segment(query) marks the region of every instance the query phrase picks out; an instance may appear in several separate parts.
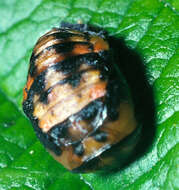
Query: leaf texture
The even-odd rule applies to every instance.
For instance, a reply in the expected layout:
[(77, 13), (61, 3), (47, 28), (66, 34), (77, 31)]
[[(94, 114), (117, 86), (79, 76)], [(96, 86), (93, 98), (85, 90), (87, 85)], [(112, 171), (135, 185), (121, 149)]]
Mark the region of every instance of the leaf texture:
[[(19, 0), (8, 0), (0, 2), (0, 100), (0, 190), (31, 190), (53, 190), (57, 189), (62, 190), (70, 189), (75, 190), (86, 190), (90, 189), (97, 190), (114, 190), (118, 189), (127, 190), (168, 190), (179, 189), (179, 143), (179, 73), (179, 5), (178, 0), (78, 0), (31, 0), (27, 1)], [(147, 80), (153, 90), (156, 113), (156, 133), (152, 144), (145, 153), (125, 168), (111, 175), (101, 175), (96, 173), (79, 175), (70, 173), (49, 156), (36, 137), (31, 125), (22, 112), (22, 89), (26, 81), (28, 65), (33, 46), (39, 37), (54, 26), (59, 26), (60, 21), (66, 21), (71, 23), (75, 23), (80, 21), (100, 27), (108, 31), (111, 36), (124, 39), (126, 46), (139, 54), (145, 67)]]

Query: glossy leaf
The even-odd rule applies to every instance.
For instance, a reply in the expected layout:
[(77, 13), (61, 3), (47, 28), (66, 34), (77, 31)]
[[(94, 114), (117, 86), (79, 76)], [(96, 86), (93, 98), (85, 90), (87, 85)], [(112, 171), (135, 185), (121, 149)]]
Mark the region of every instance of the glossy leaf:
[[(178, 0), (87, 0), (31, 0), (27, 1), (19, 0), (5, 0), (0, 2), (0, 101), (0, 189), (5, 190), (23, 189), (48, 190), (64, 190), (68, 189), (81, 190), (93, 189), (96, 190), (114, 190), (118, 189), (131, 190), (140, 190), (179, 189), (179, 171), (178, 167), (179, 159), (179, 111), (179, 11), (179, 5)], [(107, 30), (111, 36), (124, 39), (126, 45), (131, 51), (135, 51), (139, 54), (146, 71), (147, 80), (153, 90), (153, 97), (155, 105), (156, 117), (155, 127), (156, 133), (150, 147), (136, 159), (126, 167), (110, 175), (90, 174), (79, 175), (70, 173), (54, 160), (49, 155), (36, 137), (31, 125), (23, 113), (21, 105), (22, 99), (22, 89), (26, 81), (27, 72), (29, 61), (33, 46), (39, 37), (54, 26), (59, 26), (60, 21), (67, 21), (73, 23), (81, 21), (85, 23), (89, 23)]]

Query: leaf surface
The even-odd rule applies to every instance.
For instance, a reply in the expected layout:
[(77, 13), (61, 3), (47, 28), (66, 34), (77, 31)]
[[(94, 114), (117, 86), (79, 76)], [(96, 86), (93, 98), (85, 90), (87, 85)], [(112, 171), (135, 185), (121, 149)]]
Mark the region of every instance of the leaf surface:
[[(8, 0), (0, 2), (0, 85), (0, 189), (4, 190), (27, 189), (43, 190), (44, 189), (53, 190), (57, 189), (62, 190), (70, 189), (75, 190), (86, 190), (90, 189), (99, 190), (114, 190), (118, 189), (129, 190), (155, 190), (164, 189), (168, 190), (179, 189), (179, 169), (178, 165), (179, 161), (179, 111), (179, 12), (179, 5), (178, 0), (87, 0), (31, 0), (27, 1), (19, 0)], [(142, 59), (146, 70), (146, 76), (148, 81), (154, 92), (154, 97), (156, 113), (156, 134), (151, 147), (141, 156), (125, 168), (111, 175), (89, 174), (78, 175), (72, 174), (51, 158), (36, 137), (31, 125), (22, 112), (21, 101), (22, 103), (22, 89), (26, 81), (28, 65), (33, 46), (39, 37), (54, 26), (59, 26), (60, 21), (67, 21), (73, 23), (80, 21), (104, 28), (113, 36), (124, 39), (127, 46), (138, 53)]]

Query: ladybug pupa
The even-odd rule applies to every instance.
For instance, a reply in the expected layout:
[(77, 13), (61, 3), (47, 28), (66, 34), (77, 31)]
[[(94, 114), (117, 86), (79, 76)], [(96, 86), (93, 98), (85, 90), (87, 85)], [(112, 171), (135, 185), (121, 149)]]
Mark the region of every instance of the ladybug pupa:
[(38, 137), (42, 143), (53, 157), (65, 167), (72, 172), (90, 172), (106, 168), (119, 163), (131, 154), (136, 145), (137, 139), (136, 133), (138, 126), (135, 116), (133, 103), (127, 83), (117, 67), (113, 54), (113, 51), (106, 39), (106, 34), (102, 31), (98, 31), (85, 25), (79, 24), (72, 25), (67, 23), (58, 28), (54, 28), (38, 39), (33, 51), (30, 61), (27, 82), (23, 92), (23, 110), (32, 123)]

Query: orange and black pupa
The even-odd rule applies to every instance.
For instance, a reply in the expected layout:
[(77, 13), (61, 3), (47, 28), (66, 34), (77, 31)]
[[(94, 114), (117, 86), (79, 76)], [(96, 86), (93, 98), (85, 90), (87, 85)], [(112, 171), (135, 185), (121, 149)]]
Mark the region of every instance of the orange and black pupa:
[(27, 80), (24, 90), (23, 109), (28, 118), (30, 119), (38, 137), (53, 157), (71, 171), (76, 172), (89, 172), (99, 170), (121, 161), (129, 155), (136, 144), (136, 135), (133, 133), (139, 128), (135, 118), (133, 105), (127, 84), (116, 65), (112, 50), (106, 38), (106, 33), (82, 24), (73, 24), (63, 23), (60, 28), (54, 28), (41, 37), (40, 37), (35, 46), (31, 57)]

